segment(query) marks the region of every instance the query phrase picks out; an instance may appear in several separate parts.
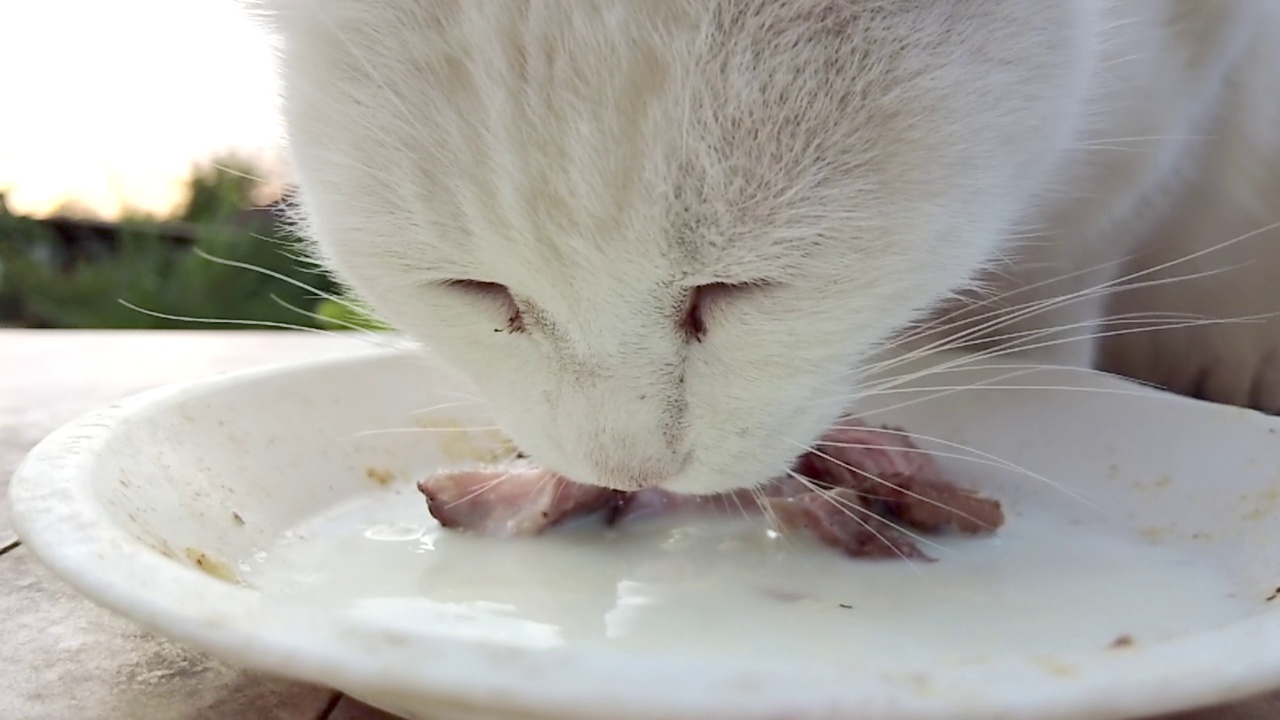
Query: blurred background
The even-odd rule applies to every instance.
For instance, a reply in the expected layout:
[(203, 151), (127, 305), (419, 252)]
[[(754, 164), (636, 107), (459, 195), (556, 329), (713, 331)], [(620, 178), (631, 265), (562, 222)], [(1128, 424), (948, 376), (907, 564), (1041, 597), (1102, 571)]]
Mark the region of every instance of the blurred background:
[(280, 226), (290, 181), (283, 162), (273, 48), (267, 35), (235, 0), (40, 0), (6, 4), (0, 26), (0, 226), (0, 327), (61, 328), (236, 328), (284, 325), (323, 329), (376, 324), (323, 297), (337, 289), (299, 255), (297, 240)]

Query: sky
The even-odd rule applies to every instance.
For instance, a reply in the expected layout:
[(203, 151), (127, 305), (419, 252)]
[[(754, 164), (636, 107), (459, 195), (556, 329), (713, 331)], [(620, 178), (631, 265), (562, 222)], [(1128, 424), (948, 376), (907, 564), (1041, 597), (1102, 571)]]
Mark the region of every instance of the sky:
[(0, 36), (0, 187), (13, 211), (42, 215), (71, 199), (110, 217), (127, 208), (162, 213), (181, 200), (182, 184), (193, 165), (229, 149), (271, 158), (278, 156), (280, 134), (274, 59), (269, 39), (235, 0), (4, 0)]

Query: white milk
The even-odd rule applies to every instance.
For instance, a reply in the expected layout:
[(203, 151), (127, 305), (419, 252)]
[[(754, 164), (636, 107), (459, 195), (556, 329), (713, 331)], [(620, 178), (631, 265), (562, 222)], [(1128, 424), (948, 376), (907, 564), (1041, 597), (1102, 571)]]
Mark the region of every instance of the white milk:
[(293, 529), (239, 565), (243, 581), (267, 594), (337, 608), (375, 624), (445, 626), (460, 636), (530, 646), (605, 644), (623, 648), (717, 657), (761, 653), (774, 657), (793, 654), (824, 664), (915, 666), (1008, 654), (1039, 654), (1102, 650), (1123, 634), (1142, 644), (1223, 625), (1257, 611), (1207, 559), (1166, 548), (1116, 528), (1073, 524), (1054, 515), (1030, 510), (1010, 510), (1007, 524), (994, 538), (949, 538), (925, 549), (937, 562), (851, 560), (802, 536), (772, 536), (759, 518), (642, 521), (615, 532), (587, 523), (532, 539), (492, 540), (440, 529), (412, 487), (399, 487), (361, 497)]

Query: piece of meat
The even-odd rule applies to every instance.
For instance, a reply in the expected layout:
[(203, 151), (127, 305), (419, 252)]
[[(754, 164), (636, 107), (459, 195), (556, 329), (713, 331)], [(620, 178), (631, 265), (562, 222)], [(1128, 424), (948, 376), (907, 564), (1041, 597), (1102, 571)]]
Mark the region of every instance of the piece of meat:
[(932, 533), (951, 528), (969, 534), (992, 532), (1004, 523), (1004, 515), (999, 503), (945, 480), (935, 460), (912, 443), (906, 433), (895, 428), (885, 428), (886, 433), (865, 427), (853, 428), (847, 426), (829, 433), (797, 462), (797, 473), (812, 478), (823, 488), (843, 488), (855, 491), (882, 513), (901, 520), (913, 528)]
[(532, 536), (572, 518), (597, 512), (617, 502), (622, 494), (616, 491), (572, 482), (552, 472), (544, 470), (472, 470), (439, 473), (420, 482), (417, 487), (427, 499), (429, 510), (442, 526), (494, 537)]
[(846, 418), (825, 434), (815, 443), (806, 457), (814, 455), (816, 451), (835, 457), (857, 469), (875, 476), (915, 477), (920, 476), (938, 477), (940, 472), (933, 457), (915, 445), (906, 431), (892, 426), (874, 427), (852, 418)]
[(970, 534), (992, 533), (1005, 522), (1001, 503), (947, 482), (933, 458), (912, 443), (908, 434), (895, 428), (874, 428), (848, 418), (797, 460), (792, 472), (760, 488), (710, 496), (677, 495), (657, 488), (627, 493), (575, 483), (550, 471), (531, 469), (445, 472), (419, 482), (430, 512), (446, 527), (500, 538), (533, 535), (573, 518), (605, 511), (608, 524), (639, 521), (646, 517), (701, 512), (712, 514), (764, 513), (777, 522), (779, 531), (805, 531), (825, 544), (854, 557), (928, 559), (905, 528), (931, 535), (949, 530)]
[(828, 495), (811, 493), (790, 497), (768, 499), (768, 507), (783, 528), (808, 531), (823, 543), (852, 557), (867, 558), (896, 558), (932, 561), (910, 536), (869, 511), (858, 512), (857, 496), (845, 490), (837, 490)]

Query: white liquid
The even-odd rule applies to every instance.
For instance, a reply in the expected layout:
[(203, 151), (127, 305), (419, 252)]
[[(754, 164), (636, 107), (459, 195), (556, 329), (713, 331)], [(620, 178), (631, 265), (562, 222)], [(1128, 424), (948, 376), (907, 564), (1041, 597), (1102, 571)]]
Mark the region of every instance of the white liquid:
[(640, 522), (615, 532), (585, 525), (533, 539), (496, 541), (440, 530), (413, 487), (399, 487), (366, 496), (303, 524), (240, 565), (242, 579), (266, 594), (328, 606), (382, 626), (411, 627), (521, 645), (602, 644), (716, 658), (747, 653), (778, 657), (793, 654), (818, 662), (865, 666), (913, 666), (1014, 653), (1035, 655), (1101, 650), (1121, 634), (1143, 643), (1224, 625), (1254, 611), (1228, 580), (1206, 561), (1113, 530), (1077, 526), (1048, 513), (1014, 511), (995, 538), (943, 540), (942, 547), (921, 546), (939, 562), (853, 561), (800, 537), (770, 538), (760, 522), (698, 519), (695, 523)]

